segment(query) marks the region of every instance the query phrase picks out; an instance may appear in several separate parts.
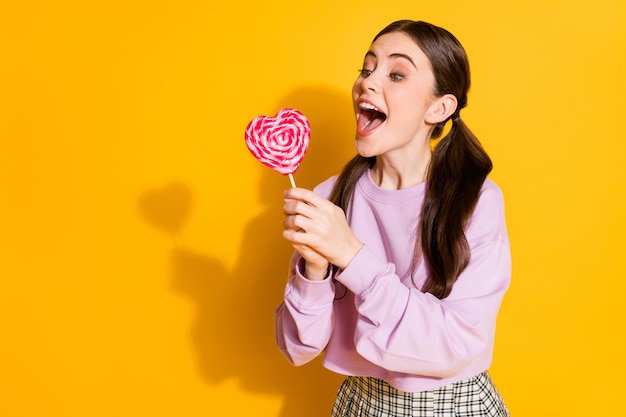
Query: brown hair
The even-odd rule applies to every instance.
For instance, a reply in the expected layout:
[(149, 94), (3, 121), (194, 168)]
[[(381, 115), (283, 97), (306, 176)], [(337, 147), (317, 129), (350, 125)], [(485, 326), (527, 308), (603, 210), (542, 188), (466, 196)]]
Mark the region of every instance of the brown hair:
[[(421, 290), (442, 299), (449, 295), (456, 280), (469, 263), (470, 257), (469, 245), (465, 236), (465, 228), (475, 207), (483, 182), (493, 167), (491, 161), (478, 140), (461, 119), (458, 112), (467, 105), (467, 95), (470, 85), (470, 71), (466, 52), (458, 40), (447, 30), (422, 21), (401, 20), (392, 23), (377, 34), (374, 41), (386, 33), (399, 32), (408, 34), (429, 59), (435, 79), (435, 91), (438, 96), (452, 93), (457, 99), (457, 108), (449, 118), (435, 126), (431, 135), (432, 140), (441, 136), (447, 121), (452, 120), (450, 131), (435, 146), (427, 173), (426, 190), (418, 233), (419, 238), (414, 251), (412, 266), (413, 274), (423, 254), (429, 275)], [(357, 154), (342, 170), (331, 195), (331, 201), (347, 212), (356, 184), (361, 176), (375, 164), (376, 157), (365, 158)]]

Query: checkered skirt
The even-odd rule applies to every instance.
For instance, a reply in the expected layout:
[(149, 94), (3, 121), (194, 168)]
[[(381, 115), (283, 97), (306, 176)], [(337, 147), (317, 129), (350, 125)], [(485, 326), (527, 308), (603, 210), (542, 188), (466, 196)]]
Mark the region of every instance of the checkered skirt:
[(486, 371), (471, 378), (453, 383), (428, 391), (412, 393), (397, 390), (381, 379), (370, 377), (347, 377), (339, 389), (332, 413), (332, 417), (480, 417), (509, 417), (510, 415), (505, 404), (487, 372)]

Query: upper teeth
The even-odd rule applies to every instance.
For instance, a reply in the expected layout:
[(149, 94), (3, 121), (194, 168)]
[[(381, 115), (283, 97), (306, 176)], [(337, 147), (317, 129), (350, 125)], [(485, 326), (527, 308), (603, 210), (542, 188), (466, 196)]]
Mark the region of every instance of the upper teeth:
[(367, 109), (372, 110), (379, 111), (379, 109), (371, 104), (366, 102), (361, 102), (359, 105), (360, 108), (363, 109)]

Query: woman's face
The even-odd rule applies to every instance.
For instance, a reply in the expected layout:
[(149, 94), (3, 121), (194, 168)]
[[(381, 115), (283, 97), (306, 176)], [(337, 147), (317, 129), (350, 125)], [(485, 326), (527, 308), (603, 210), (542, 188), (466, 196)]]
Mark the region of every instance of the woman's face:
[(429, 123), (429, 113), (436, 104), (436, 96), (434, 92), (435, 81), (429, 60), (413, 40), (405, 33), (397, 32), (383, 35), (372, 44), (364, 59), (363, 67), (353, 86), (353, 104), (357, 119), (356, 146), (359, 154), (366, 157), (422, 149), (429, 145), (431, 132), (433, 125)]

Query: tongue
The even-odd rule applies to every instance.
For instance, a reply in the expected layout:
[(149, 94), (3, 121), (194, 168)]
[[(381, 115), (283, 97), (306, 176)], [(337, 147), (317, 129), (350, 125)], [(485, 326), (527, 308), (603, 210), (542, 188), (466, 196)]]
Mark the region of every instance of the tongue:
[(376, 128), (382, 124), (386, 118), (384, 114), (373, 110), (362, 110), (359, 122), (363, 131), (370, 131)]

